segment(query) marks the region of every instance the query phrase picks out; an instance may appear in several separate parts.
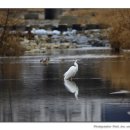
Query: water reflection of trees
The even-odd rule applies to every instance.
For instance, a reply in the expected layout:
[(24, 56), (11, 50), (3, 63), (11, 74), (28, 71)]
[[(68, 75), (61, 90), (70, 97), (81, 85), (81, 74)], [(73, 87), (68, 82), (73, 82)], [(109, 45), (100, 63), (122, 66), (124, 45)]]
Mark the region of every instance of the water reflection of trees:
[(20, 77), (22, 66), (19, 64), (2, 63), (1, 65), (0, 63), (0, 85), (1, 83), (0, 92), (0, 107), (1, 105), (0, 110), (0, 121), (12, 121), (14, 117), (13, 116), (15, 112), (14, 109), (15, 111), (13, 104), (14, 100), (17, 99), (18, 101), (20, 94), (21, 89), (23, 86), (22, 81), (18, 80), (20, 81), (16, 80), (20, 78)]
[(104, 62), (104, 60), (101, 65), (101, 69), (99, 73), (100, 73), (104, 80), (110, 80), (113, 88), (120, 89), (125, 89), (130, 90), (130, 70), (129, 65), (130, 67), (130, 61), (127, 59), (117, 58), (119, 59), (113, 60), (111, 59)]
[(9, 91), (9, 94), (14, 95), (18, 92), (17, 91), (21, 90), (21, 89), (23, 86), (22, 80), (20, 80), (22, 69), (22, 64), (16, 64), (6, 63), (2, 63), (4, 64), (0, 64), (0, 85), (1, 83), (0, 91), (1, 89), (0, 94), (2, 93), (3, 96), (7, 94)]
[(6, 63), (4, 64), (0, 64), (0, 68), (1, 74), (0, 72), (0, 77), (4, 79), (16, 79), (20, 78), (21, 66), (22, 68), (21, 64), (14, 64)]

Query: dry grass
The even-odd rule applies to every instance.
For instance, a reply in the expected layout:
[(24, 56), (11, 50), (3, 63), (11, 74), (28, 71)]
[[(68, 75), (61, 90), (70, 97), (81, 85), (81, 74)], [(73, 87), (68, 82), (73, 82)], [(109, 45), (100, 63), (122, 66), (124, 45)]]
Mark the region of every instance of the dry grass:
[(112, 48), (118, 48), (116, 49), (125, 48), (130, 49), (130, 16), (130, 9), (76, 9), (78, 10), (73, 10), (69, 11), (69, 15), (73, 15), (78, 17), (78, 22), (81, 24), (87, 24), (89, 23), (93, 24), (97, 24), (106, 25), (111, 27), (111, 29), (108, 35)]
[(23, 54), (24, 53), (24, 49), (20, 43), (19, 40), (19, 36), (17, 35), (7, 35), (6, 33), (6, 37), (4, 39), (4, 43), (2, 47), (0, 49), (0, 55), (5, 56), (19, 56)]
[(111, 11), (112, 13), (113, 9), (77, 9), (75, 10), (68, 10), (65, 15), (76, 16), (78, 17), (78, 23), (81, 24), (108, 24), (108, 22), (110, 18), (111, 16), (112, 18)]
[(4, 26), (3, 30), (0, 33), (1, 33), (0, 40), (0, 55), (3, 56), (18, 56), (23, 54), (24, 50), (22, 46), (20, 44), (20, 36), (17, 34), (13, 34), (15, 35), (10, 34), (10, 30), (9, 30), (6, 28), (7, 26), (21, 24), (22, 21), (18, 20), (20, 19), (10, 17), (12, 14), (11, 15), (10, 10), (5, 9), (1, 9), (3, 10), (0, 10), (0, 25)]
[(116, 10), (115, 12), (115, 16), (114, 19), (111, 20), (111, 23), (112, 29), (109, 35), (110, 36), (110, 40), (113, 47), (115, 45), (113, 44), (118, 44), (118, 47), (121, 48), (125, 48), (130, 49), (130, 39), (129, 41), (130, 35), (130, 10), (128, 9), (124, 9), (120, 10)]

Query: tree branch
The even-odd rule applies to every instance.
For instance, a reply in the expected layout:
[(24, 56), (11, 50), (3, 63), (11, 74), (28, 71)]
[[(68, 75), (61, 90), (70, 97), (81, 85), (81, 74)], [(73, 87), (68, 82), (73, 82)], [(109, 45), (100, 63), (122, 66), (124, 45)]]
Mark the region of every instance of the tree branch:
[(2, 47), (4, 43), (3, 41), (6, 33), (8, 23), (9, 15), (9, 9), (7, 9), (6, 17), (5, 22), (3, 29), (3, 32), (0, 38), (0, 43), (1, 41), (0, 47)]

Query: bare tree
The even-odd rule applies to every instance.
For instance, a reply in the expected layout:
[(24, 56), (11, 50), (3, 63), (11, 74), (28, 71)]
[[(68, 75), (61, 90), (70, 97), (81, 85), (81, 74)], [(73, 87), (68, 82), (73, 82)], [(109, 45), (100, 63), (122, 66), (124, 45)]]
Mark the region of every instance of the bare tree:
[(8, 23), (9, 13), (9, 9), (7, 9), (6, 13), (7, 11), (6, 15), (5, 24), (2, 26), (4, 26), (3, 31), (2, 35), (1, 33), (0, 42), (1, 42), (0, 47), (2, 47), (4, 43), (5, 42), (3, 42), (6, 31)]
[[(11, 34), (9, 28), (7, 27), (12, 26), (18, 24), (20, 25), (21, 24), (17, 18), (11, 17), (12, 13), (12, 10), (10, 9), (2, 9), (4, 10), (0, 10), (1, 19), (0, 20), (0, 24), (2, 25), (2, 29), (0, 39), (0, 55), (3, 56), (12, 56), (19, 55), (23, 54), (24, 50), (20, 43), (20, 38), (19, 33), (16, 32), (15, 34)], [(16, 12), (15, 10), (14, 12)]]

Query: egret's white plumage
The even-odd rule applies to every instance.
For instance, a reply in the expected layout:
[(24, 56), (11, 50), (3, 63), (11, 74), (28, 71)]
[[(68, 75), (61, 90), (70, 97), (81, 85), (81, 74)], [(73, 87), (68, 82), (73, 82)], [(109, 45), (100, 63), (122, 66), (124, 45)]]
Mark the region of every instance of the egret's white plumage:
[(74, 93), (76, 99), (78, 99), (78, 94), (79, 90), (78, 87), (75, 82), (67, 80), (64, 80), (64, 84), (67, 89), (70, 93)]
[(71, 78), (75, 76), (78, 70), (78, 68), (77, 59), (74, 63), (74, 66), (71, 66), (68, 71), (64, 74), (64, 79), (66, 80)]

